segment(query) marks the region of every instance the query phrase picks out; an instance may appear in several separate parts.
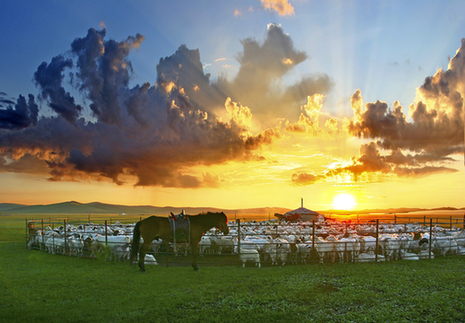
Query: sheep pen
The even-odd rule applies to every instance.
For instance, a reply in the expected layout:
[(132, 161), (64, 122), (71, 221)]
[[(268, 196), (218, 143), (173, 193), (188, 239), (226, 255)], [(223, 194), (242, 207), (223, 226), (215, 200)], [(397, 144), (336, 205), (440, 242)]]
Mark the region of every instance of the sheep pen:
[[(199, 243), (199, 264), (203, 266), (221, 266), (230, 265), (253, 266), (273, 266), (302, 265), (314, 263), (353, 262), (373, 262), (399, 260), (420, 260), (449, 255), (465, 255), (465, 233), (463, 220), (450, 218), (448, 222), (424, 218), (420, 221), (411, 223), (411, 218), (397, 218), (393, 221), (379, 220), (361, 221), (338, 221), (332, 220), (292, 223), (273, 220), (242, 222), (238, 220), (229, 222), (229, 235), (224, 235), (215, 229), (208, 230)], [(132, 235), (135, 223), (124, 224), (119, 222), (105, 221), (99, 225), (88, 221), (84, 223), (71, 223), (67, 220), (52, 221), (50, 218), (46, 220), (26, 220), (26, 242), (27, 248), (55, 254), (78, 257), (101, 259), (111, 261), (128, 262), (132, 246)], [(186, 243), (165, 243), (160, 240), (154, 240), (145, 259), (146, 264), (173, 266), (188, 266), (190, 250)]]

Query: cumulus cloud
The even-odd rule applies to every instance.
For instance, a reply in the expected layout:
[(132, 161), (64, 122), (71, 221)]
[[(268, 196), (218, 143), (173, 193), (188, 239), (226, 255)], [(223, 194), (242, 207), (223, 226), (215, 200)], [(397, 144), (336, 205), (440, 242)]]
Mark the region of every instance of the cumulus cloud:
[[(454, 168), (448, 167), (448, 163), (453, 162), (453, 155), (463, 153), (465, 148), (464, 139), (465, 56), (465, 39), (462, 39), (461, 46), (457, 51), (456, 55), (451, 59), (447, 70), (440, 69), (432, 76), (426, 78), (424, 82), (417, 90), (416, 100), (409, 106), (409, 116), (405, 115), (401, 105), (397, 100), (390, 108), (386, 102), (378, 101), (364, 104), (361, 91), (357, 90), (352, 96), (350, 102), (354, 115), (353, 119), (345, 120), (344, 126), (348, 133), (356, 137), (373, 141), (361, 145), (359, 156), (355, 156), (348, 165), (331, 168), (321, 174), (295, 173), (292, 177), (292, 182), (308, 185), (344, 174), (351, 175), (356, 181), (364, 174), (392, 174), (403, 177), (416, 177), (429, 175), (434, 173), (457, 172)], [(302, 131), (312, 125), (309, 117), (302, 117), (294, 128)], [(327, 125), (332, 127), (332, 120)]]
[(90, 108), (95, 116), (104, 123), (122, 125), (121, 114), (122, 107), (119, 97), (128, 93), (119, 93), (122, 91), (127, 90), (132, 67), (130, 62), (127, 58), (131, 49), (138, 48), (144, 39), (143, 35), (130, 36), (126, 40), (119, 42), (112, 40), (103, 41), (106, 34), (106, 29), (98, 31), (91, 28), (85, 37), (76, 39), (71, 44), (72, 52), (77, 58), (77, 67), (79, 71), (76, 74), (79, 89), (91, 101)]
[(271, 11), (276, 11), (281, 16), (291, 15), (295, 13), (294, 11), (294, 7), (286, 0), (260, 0), (262, 5), (264, 9)]
[[(279, 129), (270, 128), (254, 134), (249, 128), (252, 115), (250, 107), (233, 100), (225, 91), (209, 81), (210, 75), (203, 72), (199, 51), (188, 49), (184, 44), (171, 56), (160, 59), (157, 68), (157, 82), (153, 85), (146, 83), (129, 86), (133, 71), (129, 57), (130, 53), (141, 45), (144, 39), (142, 35), (131, 36), (121, 41), (106, 38), (106, 29), (97, 30), (91, 28), (84, 37), (75, 39), (71, 44), (71, 50), (40, 65), (34, 74), (42, 109), (50, 108), (54, 115), (44, 113), (39, 117), (39, 107), (33, 95), (19, 97), (16, 103), (4, 93), (0, 93), (0, 172), (26, 172), (26, 168), (37, 173), (47, 169), (51, 181), (79, 181), (110, 180), (119, 185), (124, 184), (123, 178), (127, 175), (137, 178), (136, 185), (195, 188), (204, 186), (215, 187), (220, 184), (218, 175), (208, 173), (198, 176), (191, 172), (191, 168), (200, 165), (220, 164), (232, 160), (246, 160), (257, 157), (255, 151), (264, 144), (269, 144), (280, 135)], [(79, 105), (71, 93), (78, 93), (84, 105)], [(223, 111), (221, 119), (214, 111)]]
[(39, 110), (34, 97), (31, 93), (28, 96), (28, 101), (24, 96), (20, 95), (19, 96), (16, 103), (10, 99), (6, 97), (6, 93), (0, 91), (0, 129), (20, 129), (25, 128), (31, 125), (37, 125), (38, 112)]
[[(197, 166), (217, 165), (233, 160), (260, 160), (259, 148), (281, 137), (283, 132), (315, 135), (340, 132), (337, 120), (322, 114), (323, 99), (335, 84), (326, 74), (305, 76), (293, 85), (282, 85), (282, 78), (310, 56), (295, 47), (290, 36), (279, 25), (269, 24), (263, 42), (249, 38), (242, 41), (243, 50), (236, 57), (240, 65), (237, 75), (229, 79), (223, 76), (214, 81), (204, 72), (199, 50), (182, 45), (172, 55), (158, 59), (156, 84), (145, 83), (130, 85), (133, 71), (129, 55), (143, 44), (144, 36), (138, 34), (119, 41), (107, 39), (106, 30), (89, 29), (86, 35), (71, 42), (70, 50), (40, 64), (32, 77), (40, 93), (36, 97), (31, 94), (13, 99), (0, 91), (0, 172), (40, 173), (47, 169), (51, 181), (81, 181), (110, 180), (119, 185), (124, 184), (124, 177), (131, 176), (136, 179), (136, 185), (192, 188), (201, 187), (218, 187), (222, 181), (217, 174), (206, 173), (198, 175), (192, 170)], [(394, 174), (400, 176), (424, 176), (431, 173), (456, 171), (446, 166), (464, 149), (463, 105), (465, 72), (465, 40), (462, 45), (450, 62), (447, 70), (439, 70), (421, 85), (407, 115), (399, 102), (390, 105), (381, 101), (364, 103), (361, 91), (357, 89), (350, 101), (354, 117), (345, 121), (344, 128), (351, 135), (366, 140), (357, 155), (348, 163), (321, 173), (296, 172), (291, 178), (295, 185), (307, 185), (346, 173), (356, 178), (366, 174)]]
[(286, 122), (286, 127), (285, 129), (289, 132), (303, 133), (312, 134), (313, 136), (317, 136), (322, 133), (330, 134), (339, 132), (338, 121), (334, 118), (330, 118), (325, 121), (322, 127), (320, 125), (320, 112), (323, 106), (323, 100), (325, 96), (319, 93), (307, 97), (307, 103), (301, 107), (301, 113), (297, 122), (296, 123)]
[(71, 68), (73, 64), (72, 60), (59, 55), (52, 58), (51, 62), (48, 65), (45, 61), (40, 65), (34, 75), (34, 80), (36, 84), (41, 90), (39, 98), (42, 100), (47, 101), (51, 109), (73, 124), (79, 115), (82, 109), (80, 105), (76, 104), (74, 99), (69, 92), (68, 93), (62, 85), (65, 68)]
[(416, 99), (409, 107), (409, 116), (405, 115), (402, 106), (396, 100), (391, 109), (386, 102), (378, 101), (364, 104), (360, 89), (356, 91), (351, 98), (351, 106), (355, 116), (346, 122), (346, 130), (352, 135), (360, 138), (374, 140), (370, 143), (361, 145), (360, 155), (352, 158), (351, 165), (333, 169), (321, 174), (319, 178), (327, 178), (345, 173), (353, 175), (355, 179), (364, 173), (393, 174), (404, 177), (415, 177), (444, 172), (456, 172), (457, 170), (446, 166), (454, 160), (452, 155), (463, 153), (465, 148), (464, 139), (464, 107), (465, 85), (465, 38), (455, 56), (451, 59), (447, 70), (440, 69), (432, 76), (426, 78), (424, 83), (417, 89)]
[(221, 76), (207, 92), (208, 96), (202, 99), (199, 95), (191, 98), (198, 102), (202, 102), (203, 106), (217, 106), (223, 103), (228, 96), (234, 101), (249, 107), (253, 115), (266, 127), (273, 127), (278, 120), (287, 119), (293, 122), (297, 121), (300, 115), (300, 106), (306, 103), (307, 97), (318, 93), (323, 95), (328, 93), (334, 85), (333, 81), (325, 74), (304, 76), (296, 83), (289, 86), (281, 84), (281, 79), (296, 66), (309, 58), (307, 54), (296, 49), (290, 36), (284, 32), (280, 25), (268, 24), (266, 36), (262, 43), (254, 39), (249, 38), (242, 41), (243, 51), (236, 56), (240, 66), (237, 74), (231, 81)]
[(296, 173), (292, 175), (292, 181), (294, 185), (303, 185), (301, 186), (309, 185), (313, 184), (324, 179), (324, 175), (318, 175), (307, 173)]

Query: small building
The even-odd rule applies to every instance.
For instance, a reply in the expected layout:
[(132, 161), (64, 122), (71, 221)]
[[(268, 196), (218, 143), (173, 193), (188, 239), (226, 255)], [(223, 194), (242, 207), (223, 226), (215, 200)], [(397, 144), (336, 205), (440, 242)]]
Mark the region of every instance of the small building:
[(303, 199), (301, 199), (301, 207), (297, 209), (288, 212), (283, 215), (282, 219), (287, 221), (294, 222), (303, 221), (301, 222), (321, 221), (322, 216), (324, 221), (324, 217), (317, 212), (308, 209), (303, 207)]

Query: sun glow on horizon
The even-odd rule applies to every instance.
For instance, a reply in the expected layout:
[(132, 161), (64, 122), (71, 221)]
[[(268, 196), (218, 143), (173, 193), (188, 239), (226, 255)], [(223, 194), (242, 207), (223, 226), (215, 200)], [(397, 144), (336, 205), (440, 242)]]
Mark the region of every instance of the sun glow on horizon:
[(352, 210), (357, 204), (356, 200), (355, 200), (354, 196), (349, 193), (341, 193), (337, 195), (336, 195), (333, 201), (332, 205), (334, 209), (339, 210)]

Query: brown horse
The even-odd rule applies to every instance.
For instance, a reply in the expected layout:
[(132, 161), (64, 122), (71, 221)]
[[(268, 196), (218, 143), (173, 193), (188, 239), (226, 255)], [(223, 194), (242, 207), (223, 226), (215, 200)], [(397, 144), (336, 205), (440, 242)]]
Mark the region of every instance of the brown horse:
[[(164, 217), (151, 216), (136, 223), (133, 233), (133, 243), (130, 262), (132, 264), (136, 258), (138, 251), (139, 255), (138, 264), (142, 272), (145, 272), (144, 260), (146, 254), (149, 249), (151, 244), (154, 239), (158, 238), (162, 239), (164, 243), (173, 242), (171, 227), (168, 218)], [(197, 272), (199, 269), (197, 263), (198, 245), (204, 233), (214, 227), (218, 228), (224, 235), (229, 233), (227, 216), (223, 212), (219, 213), (213, 213), (209, 212), (196, 215), (188, 215), (190, 222), (190, 237), (189, 242), (192, 253), (192, 266)], [(140, 239), (141, 235), (144, 240), (140, 247)]]

